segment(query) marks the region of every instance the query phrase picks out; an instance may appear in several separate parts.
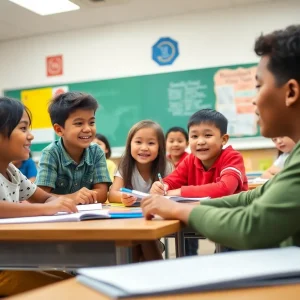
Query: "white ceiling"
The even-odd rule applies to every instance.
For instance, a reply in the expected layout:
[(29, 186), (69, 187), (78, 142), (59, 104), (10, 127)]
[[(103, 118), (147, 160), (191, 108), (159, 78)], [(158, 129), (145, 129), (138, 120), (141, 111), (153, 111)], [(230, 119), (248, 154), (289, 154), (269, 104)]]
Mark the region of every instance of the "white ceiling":
[[(5, 40), (14, 39), (49, 33), (92, 27), (109, 24), (151, 19), (160, 17), (199, 12), (209, 10), (261, 2), (273, 2), (277, 0), (105, 0), (96, 4), (93, 0), (71, 0), (82, 8), (76, 11), (46, 16), (40, 16), (13, 3), (6, 0), (0, 0), (0, 42)], [(51, 0), (55, 2), (60, 0)]]

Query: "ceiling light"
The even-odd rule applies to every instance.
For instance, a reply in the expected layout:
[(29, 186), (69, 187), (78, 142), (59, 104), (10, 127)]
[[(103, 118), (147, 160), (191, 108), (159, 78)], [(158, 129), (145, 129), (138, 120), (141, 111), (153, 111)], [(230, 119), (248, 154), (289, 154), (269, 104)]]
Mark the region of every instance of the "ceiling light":
[(73, 3), (68, 0), (8, 0), (27, 9), (36, 13), (40, 15), (48, 15), (60, 13), (79, 9), (81, 8), (77, 5)]

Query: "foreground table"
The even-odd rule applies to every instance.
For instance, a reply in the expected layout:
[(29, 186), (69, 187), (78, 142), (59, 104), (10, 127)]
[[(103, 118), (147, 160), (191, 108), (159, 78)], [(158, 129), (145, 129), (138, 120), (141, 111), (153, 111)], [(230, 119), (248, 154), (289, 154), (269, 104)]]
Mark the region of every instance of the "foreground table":
[(98, 220), (77, 222), (51, 223), (19, 224), (0, 225), (0, 265), (2, 269), (33, 269), (40, 268), (45, 270), (54, 268), (63, 269), (76, 269), (80, 267), (95, 266), (105, 266), (126, 263), (130, 262), (131, 256), (131, 246), (140, 241), (153, 241), (170, 234), (179, 234), (182, 226), (179, 221), (156, 220), (150, 221), (140, 219)]
[[(241, 289), (221, 291), (207, 292), (188, 294), (154, 297), (134, 298), (134, 300), (138, 299), (149, 300), (161, 300), (166, 299), (179, 300), (183, 299), (190, 300), (194, 300), (198, 299), (203, 300), (256, 300), (280, 300), (284, 299), (295, 300), (299, 300), (300, 290), (300, 284), (295, 285), (287, 285), (255, 288)], [(6, 298), (13, 300), (24, 300), (47, 299), (65, 299), (80, 300), (84, 299), (93, 300), (107, 300), (109, 298), (89, 288), (82, 285), (75, 280), (77, 279), (71, 279), (66, 281), (51, 285), (12, 297)]]

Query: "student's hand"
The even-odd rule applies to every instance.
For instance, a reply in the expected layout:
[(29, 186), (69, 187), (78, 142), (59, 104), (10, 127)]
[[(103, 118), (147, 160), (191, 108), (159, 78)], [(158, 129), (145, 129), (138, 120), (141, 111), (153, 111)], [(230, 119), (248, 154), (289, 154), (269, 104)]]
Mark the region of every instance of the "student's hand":
[(131, 195), (125, 193), (121, 193), (121, 199), (122, 203), (126, 206), (132, 206), (136, 201), (137, 199), (138, 198)]
[(143, 212), (144, 217), (148, 220), (152, 219), (156, 214), (164, 219), (168, 219), (179, 220), (187, 224), (191, 212), (195, 207), (194, 205), (190, 205), (176, 202), (159, 195), (151, 195), (144, 198), (141, 203), (141, 207)]
[(97, 192), (92, 190), (86, 189), (88, 188), (83, 187), (78, 191), (72, 194), (72, 198), (74, 199), (76, 205), (77, 204), (90, 204), (97, 203)]
[[(168, 184), (165, 183), (163, 187), (162, 183), (159, 181), (155, 181), (152, 185), (151, 189), (150, 190), (150, 194), (153, 194), (164, 195), (164, 192), (166, 191), (167, 192), (169, 188)], [(165, 187), (165, 190), (164, 189)]]
[(66, 196), (62, 196), (57, 198), (56, 199), (41, 205), (43, 205), (44, 211), (44, 215), (53, 215), (59, 212), (63, 212), (72, 213), (78, 212), (78, 211), (75, 204), (73, 199), (65, 197)]
[(149, 196), (144, 198), (141, 203), (141, 207), (144, 215), (147, 220), (151, 219), (155, 216), (153, 215), (158, 215), (163, 218), (166, 219), (176, 219), (176, 212), (178, 209), (178, 205), (180, 208), (180, 204), (176, 202), (159, 195), (151, 195)]

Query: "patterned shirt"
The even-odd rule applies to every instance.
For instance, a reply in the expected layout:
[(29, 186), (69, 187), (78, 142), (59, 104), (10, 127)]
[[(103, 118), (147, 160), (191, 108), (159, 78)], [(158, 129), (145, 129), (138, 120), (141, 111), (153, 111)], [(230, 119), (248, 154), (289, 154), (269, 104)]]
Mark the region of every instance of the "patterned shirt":
[(57, 194), (66, 194), (73, 193), (79, 190), (83, 187), (90, 189), (92, 189), (95, 184), (100, 183), (106, 183), (110, 186), (111, 182), (107, 168), (105, 155), (102, 149), (96, 144), (91, 143), (89, 147), (85, 149), (80, 163), (78, 164), (72, 159), (64, 147), (61, 137), (59, 140), (54, 142), (45, 148), (42, 153), (39, 165), (39, 171), (36, 180), (36, 184), (39, 186), (44, 186), (52, 188), (51, 192)]
[(19, 202), (23, 200), (26, 200), (32, 196), (36, 190), (36, 185), (29, 180), (11, 163), (10, 163), (7, 169), (7, 173), (10, 178), (10, 181), (1, 174), (0, 175), (0, 201)]

